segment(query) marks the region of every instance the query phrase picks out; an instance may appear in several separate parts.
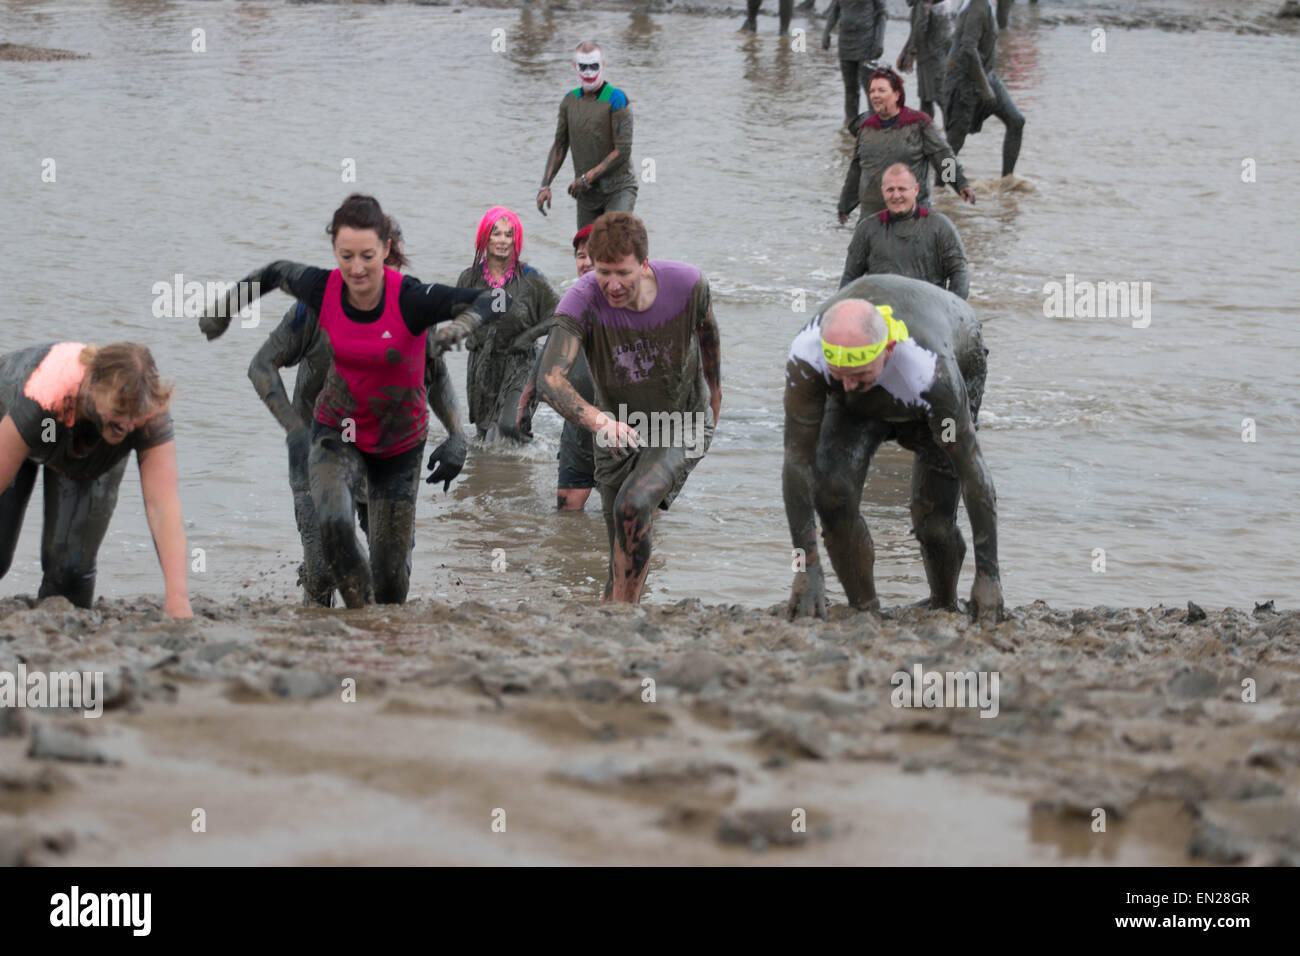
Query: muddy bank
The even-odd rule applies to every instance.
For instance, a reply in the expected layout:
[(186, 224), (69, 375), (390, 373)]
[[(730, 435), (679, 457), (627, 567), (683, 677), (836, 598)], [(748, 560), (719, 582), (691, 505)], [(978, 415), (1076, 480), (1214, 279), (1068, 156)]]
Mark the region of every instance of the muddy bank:
[(76, 53), (66, 50), (45, 48), (5, 42), (0, 44), (0, 61), (27, 62), (87, 59), (89, 55)]
[[(995, 628), (978, 629), (959, 615), (898, 608), (879, 618), (836, 609), (829, 622), (787, 623), (777, 612), (686, 603), (631, 610), (532, 601), (512, 609), (420, 602), (402, 608), (323, 613), (261, 601), (225, 606), (198, 600), (195, 622), (169, 622), (146, 603), (103, 602), (90, 612), (52, 601), (0, 601), (0, 671), (103, 670), (105, 713), (99, 717), (0, 710), (0, 862), (53, 864), (342, 863), (1300, 863), (1300, 613), (1169, 608), (1060, 611), (1034, 603)], [(999, 673), (996, 716), (981, 718), (977, 709), (895, 707), (893, 674), (923, 670)], [(1103, 809), (1107, 831), (1093, 830)]]

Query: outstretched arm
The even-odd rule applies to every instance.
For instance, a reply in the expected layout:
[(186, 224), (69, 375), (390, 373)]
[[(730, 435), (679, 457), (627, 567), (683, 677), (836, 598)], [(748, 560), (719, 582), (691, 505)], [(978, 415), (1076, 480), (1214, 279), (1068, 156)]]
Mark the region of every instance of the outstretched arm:
[(188, 618), (193, 616), (189, 601), (187, 579), (187, 551), (178, 486), (178, 470), (174, 439), (138, 452), (138, 463), (147, 519), (164, 579), (165, 590), (164, 611), (171, 617)]
[(199, 323), (201, 331), (211, 340), (223, 334), (240, 308), (277, 289), (297, 298), (316, 312), (320, 311), (329, 274), (327, 270), (285, 260), (278, 260), (263, 268), (253, 271), (237, 283), (215, 302), (209, 304)]

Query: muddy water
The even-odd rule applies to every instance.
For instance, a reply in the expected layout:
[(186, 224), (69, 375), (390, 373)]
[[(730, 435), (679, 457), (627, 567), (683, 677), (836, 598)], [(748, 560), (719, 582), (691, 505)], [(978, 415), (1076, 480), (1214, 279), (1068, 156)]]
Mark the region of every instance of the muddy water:
[[(178, 388), (175, 404), (188, 535), (206, 561), (191, 590), (221, 603), (236, 595), (292, 596), (298, 554), (281, 432), (243, 377), (248, 360), (289, 301), (278, 293), (265, 301), (261, 325), (207, 344), (191, 319), (152, 317), (153, 284), (173, 277), (231, 280), (277, 257), (331, 264), (323, 229), (336, 202), (354, 187), (374, 193), (403, 224), (416, 276), (450, 282), (470, 260), (477, 217), (495, 202), (514, 206), (525, 219), (526, 258), (557, 282), (571, 275), (572, 202), (560, 193), (550, 219), (531, 208), (561, 94), (573, 84), (566, 52), (588, 33), (605, 43), (612, 81), (628, 91), (636, 112), (635, 160), (655, 163), (637, 206), (650, 225), (653, 255), (696, 262), (710, 278), (723, 337), (724, 409), (717, 442), (660, 528), (649, 597), (769, 605), (789, 588), (789, 544), (779, 492), (781, 371), (788, 342), (809, 314), (793, 310), (798, 289), (811, 307), (836, 285), (851, 228), (836, 225), (833, 208), (852, 144), (838, 129), (841, 87), (833, 52), (790, 50), (765, 17), (758, 38), (736, 34), (737, 17), (393, 6), (9, 2), (0, 7), (3, 40), (91, 54), (85, 61), (0, 63), (5, 138), (0, 185), (8, 243), (0, 267), (6, 312), (0, 350), (57, 339), (148, 341)], [(942, 196), (937, 206), (957, 222), (973, 264), (972, 296), (992, 351), (981, 438), (1000, 495), (1000, 557), (1009, 605), (1043, 598), (1057, 605), (1295, 602), (1300, 581), (1294, 496), (1297, 352), (1295, 255), (1300, 136), (1284, 94), (1300, 63), (1293, 36), (1163, 31), (1135, 22), (1109, 32), (1106, 53), (1093, 52), (1091, 28), (1058, 5), (1020, 6), (1001, 44), (1002, 74), (1028, 120), (1017, 189), (999, 189), (1000, 123), (971, 138), (961, 158), (980, 191), (973, 209)], [(600, 516), (552, 513), (558, 418), (543, 410), (531, 448), (475, 451), (452, 493), (422, 493), (412, 596), (444, 600), (468, 593), (492, 603), (559, 592), (589, 600), (604, 572)], [(881, 453), (863, 505), (878, 546), (878, 581), (886, 603), (922, 597), (925, 581), (906, 513), (909, 460), (895, 449)], [(100, 558), (102, 595), (157, 594), (161, 584), (133, 473)], [(1134, 329), (1131, 317), (1046, 318), (1044, 285), (1075, 280), (1151, 283), (1150, 327)], [(39, 580), (37, 497), (3, 594), (34, 593)], [(1226, 91), (1211, 63), (1251, 63)], [(906, 27), (896, 18), (887, 29), (886, 56), (896, 56)], [(340, 182), (345, 159), (356, 160), (356, 186)], [(56, 182), (41, 182), (43, 159), (56, 160)], [(1257, 182), (1242, 183), (1243, 160), (1254, 159)], [(205, 30), (206, 53), (191, 52), (195, 29)], [(490, 572), (494, 548), (503, 548), (506, 570)], [(1244, 418), (1255, 421), (1256, 442), (1242, 442)], [(504, 30), (506, 52), (492, 52), (495, 29)], [(1094, 549), (1105, 549), (1105, 573), (1094, 572)], [(464, 357), (452, 361), (463, 399)]]

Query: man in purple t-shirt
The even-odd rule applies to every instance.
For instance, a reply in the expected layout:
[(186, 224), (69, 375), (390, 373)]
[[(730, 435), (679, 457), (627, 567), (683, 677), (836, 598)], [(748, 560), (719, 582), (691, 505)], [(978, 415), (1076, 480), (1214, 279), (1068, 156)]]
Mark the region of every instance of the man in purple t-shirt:
[[(541, 396), (565, 418), (594, 433), (595, 473), (610, 543), (610, 570), (603, 600), (638, 604), (644, 586), (651, 550), (651, 530), (656, 509), (667, 509), (710, 444), (721, 406), (719, 333), (712, 313), (708, 283), (697, 268), (680, 262), (648, 259), (648, 238), (642, 220), (627, 212), (609, 212), (596, 220), (587, 246), (595, 269), (579, 280), (560, 301), (538, 378)], [(595, 405), (584, 401), (566, 378), (580, 351), (586, 355), (594, 386)]]

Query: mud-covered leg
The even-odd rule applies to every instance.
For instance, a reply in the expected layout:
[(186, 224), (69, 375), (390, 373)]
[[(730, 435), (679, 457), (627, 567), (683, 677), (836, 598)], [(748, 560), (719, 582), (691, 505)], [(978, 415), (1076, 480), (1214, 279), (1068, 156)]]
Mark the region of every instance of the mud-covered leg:
[(789, 27), (793, 11), (793, 0), (779, 0), (778, 6), (779, 20), (779, 31), (780, 35), (787, 35), (789, 32)]
[(747, 0), (747, 16), (741, 30), (752, 32), (756, 32), (757, 26), (757, 15), (761, 6), (762, 0)]
[(860, 513), (861, 497), (871, 459), (883, 438), (883, 427), (878, 423), (868, 422), (846, 413), (840, 405), (829, 403), (826, 410), (814, 466), (814, 505), (822, 524), (825, 547), (850, 603), (854, 608), (876, 610), (879, 604), (874, 585), (874, 545), (867, 525)]
[[(295, 518), (303, 549), (303, 565), (300, 582), (304, 590), (304, 606), (332, 607), (334, 587), (322, 544), (319, 523), (311, 497), (307, 461), (305, 456), (299, 458), (291, 449), (289, 461), (290, 484), (293, 495)], [(305, 452), (310, 453), (310, 445)]]
[(25, 460), (9, 486), (0, 496), (0, 578), (4, 578), (11, 566), (27, 505), (32, 491), (39, 466), (34, 462)]
[(370, 566), (360, 546), (355, 529), (355, 505), (348, 458), (361, 454), (352, 443), (343, 442), (338, 431), (317, 424), (314, 429), (312, 448), (309, 459), (309, 477), (312, 501), (316, 511), (324, 553), (335, 582), (348, 608), (362, 607), (374, 601)]
[(1006, 126), (1003, 144), (1002, 176), (1008, 176), (1014, 173), (1021, 147), (1023, 130), (1025, 119), (1012, 100), (1008, 91), (999, 77), (992, 77), (991, 81), (995, 89), (997, 104), (994, 113)]
[(41, 552), (43, 577), (38, 596), (62, 595), (78, 607), (89, 608), (93, 601), (97, 554), (105, 536), (117, 501), (118, 491), (127, 463), (125, 456), (112, 469), (95, 479), (87, 481), (69, 478), (47, 468), (44, 475), (44, 522)]
[(957, 524), (957, 511), (961, 488), (960, 482), (945, 458), (917, 454), (914, 460), (911, 483), (913, 532), (918, 539), (930, 592), (930, 606), (935, 609), (957, 610), (957, 585), (966, 551), (966, 545)]
[(369, 549), (375, 601), (381, 604), (402, 604), (407, 598), (412, 563), (415, 512), (424, 447), (424, 442), (412, 449), (388, 459), (370, 459), (367, 477), (369, 522)]
[(686, 460), (684, 448), (645, 448), (638, 453), (638, 460), (616, 495), (613, 504), (614, 544), (612, 601), (639, 604), (648, 570), (652, 547), (651, 537), (655, 512), (673, 486), (676, 474)]
[(602, 597), (602, 603), (608, 602), (612, 597), (613, 591), (615, 543), (616, 539), (614, 513), (614, 504), (619, 490), (618, 486), (598, 485), (601, 498), (603, 516), (607, 532), (609, 551), (608, 574)]

